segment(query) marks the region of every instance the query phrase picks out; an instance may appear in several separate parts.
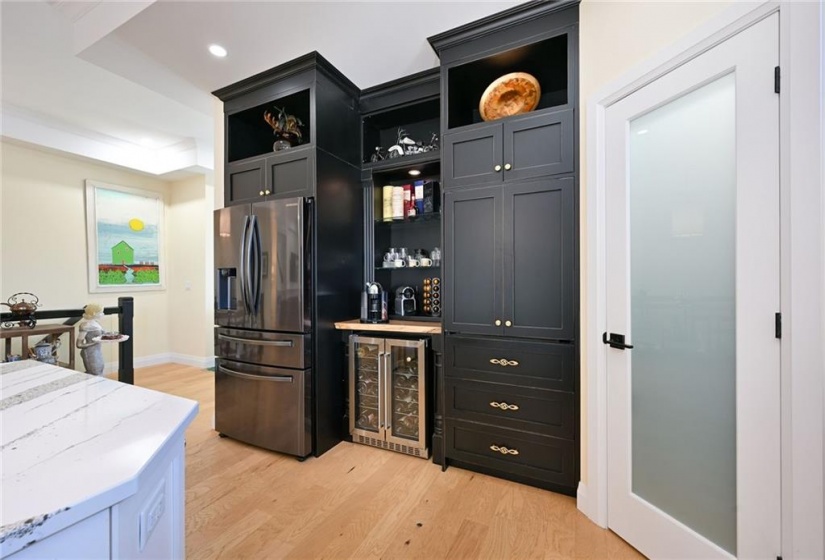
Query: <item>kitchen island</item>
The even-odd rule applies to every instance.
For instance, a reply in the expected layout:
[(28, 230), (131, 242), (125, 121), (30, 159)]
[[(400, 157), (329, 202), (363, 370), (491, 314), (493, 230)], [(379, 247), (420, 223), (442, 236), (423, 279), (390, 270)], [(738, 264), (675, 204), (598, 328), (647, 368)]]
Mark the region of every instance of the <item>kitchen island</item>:
[(198, 412), (197, 402), (35, 361), (0, 363), (0, 466), (2, 473), (0, 524), (0, 557), (16, 559), (51, 557), (73, 558), (184, 558), (184, 431)]

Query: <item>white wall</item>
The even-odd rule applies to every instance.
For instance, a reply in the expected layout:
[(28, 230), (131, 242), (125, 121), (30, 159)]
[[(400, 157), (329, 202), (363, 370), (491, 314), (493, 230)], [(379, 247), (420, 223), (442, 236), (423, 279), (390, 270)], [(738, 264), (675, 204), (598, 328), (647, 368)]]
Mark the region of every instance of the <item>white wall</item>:
[(586, 324), (588, 257), (586, 252), (588, 227), (586, 212), (587, 189), (586, 132), (588, 124), (587, 103), (593, 94), (660, 50), (676, 42), (729, 6), (731, 2), (663, 2), (654, 0), (631, 2), (616, 0), (582, 0), (580, 7), (580, 106), (582, 113), (580, 124), (580, 219), (581, 343), (581, 473), (582, 481), (586, 483), (588, 462), (587, 451), (587, 353)]
[[(1, 300), (16, 292), (27, 291), (38, 295), (44, 309), (77, 309), (93, 301), (109, 307), (116, 305), (118, 295), (130, 295), (135, 298), (135, 366), (176, 360), (206, 366), (212, 354), (211, 340), (205, 333), (211, 329), (211, 289), (206, 272), (207, 258), (211, 259), (211, 219), (207, 219), (213, 196), (203, 176), (178, 183), (169, 183), (147, 175), (4, 141), (0, 143), (2, 153), (2, 183), (0, 225)], [(166, 230), (167, 288), (161, 291), (114, 294), (89, 293), (88, 280), (84, 182), (87, 178), (162, 193), (166, 206)], [(117, 362), (115, 345), (104, 345), (104, 357), (108, 363)], [(116, 316), (106, 316), (103, 323), (104, 328), (117, 330)], [(83, 369), (78, 356), (77, 367)], [(191, 289), (184, 288), (188, 279)]]
[(212, 289), (210, 279), (212, 245), (211, 226), (211, 208), (213, 196), (204, 176), (198, 176), (171, 183), (169, 190), (170, 198), (167, 221), (170, 227), (168, 254), (170, 266), (167, 287), (169, 300), (168, 313), (170, 349), (175, 355), (175, 361), (203, 366), (200, 360), (213, 354), (212, 333)]

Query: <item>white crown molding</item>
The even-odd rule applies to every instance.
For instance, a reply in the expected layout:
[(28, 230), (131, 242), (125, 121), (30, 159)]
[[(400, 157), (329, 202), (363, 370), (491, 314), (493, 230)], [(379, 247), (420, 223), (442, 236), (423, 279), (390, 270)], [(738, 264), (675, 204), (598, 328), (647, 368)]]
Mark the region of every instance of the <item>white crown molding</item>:
[(134, 144), (4, 103), (0, 115), (0, 133), (3, 137), (111, 164), (156, 176), (161, 176), (194, 168), (211, 169), (213, 164), (211, 142), (189, 138), (165, 147), (154, 149)]

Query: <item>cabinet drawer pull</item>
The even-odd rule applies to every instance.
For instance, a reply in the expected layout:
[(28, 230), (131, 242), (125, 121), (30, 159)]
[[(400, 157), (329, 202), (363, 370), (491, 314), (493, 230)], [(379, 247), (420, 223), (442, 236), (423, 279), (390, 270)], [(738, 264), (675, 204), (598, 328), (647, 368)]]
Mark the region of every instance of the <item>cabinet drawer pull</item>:
[(510, 170), (512, 168), (511, 164), (507, 163), (506, 165), (505, 163), (504, 169), (506, 170)]
[(264, 192), (262, 189), (259, 193), (260, 196), (264, 196)]
[(490, 407), (498, 408), (505, 411), (508, 410), (519, 410), (519, 406), (514, 404), (509, 404), (505, 402), (500, 403), (496, 401), (489, 402)]
[(267, 190), (264, 191), (265, 195), (270, 195), (271, 193), (271, 191), (267, 189)]
[(496, 172), (500, 172), (502, 168), (502, 166), (500, 165), (496, 165), (494, 168), (494, 169)]
[(489, 361), (490, 363), (504, 367), (511, 366), (518, 366), (519, 362), (515, 360), (508, 360), (505, 358), (497, 359), (492, 357)]
[(516, 449), (510, 449), (504, 446), (499, 446), (494, 444), (489, 447), (493, 451), (498, 452), (504, 455), (519, 455), (519, 451)]

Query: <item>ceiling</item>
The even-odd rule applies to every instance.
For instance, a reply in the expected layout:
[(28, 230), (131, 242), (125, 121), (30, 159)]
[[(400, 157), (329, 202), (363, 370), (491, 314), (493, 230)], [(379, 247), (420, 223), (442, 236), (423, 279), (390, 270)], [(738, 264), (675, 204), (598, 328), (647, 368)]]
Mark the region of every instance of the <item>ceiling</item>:
[[(207, 172), (213, 167), (215, 99), (210, 92), (316, 49), (362, 89), (438, 65), (438, 60), (425, 38), (512, 6), (519, 1), (500, 2), (380, 1), (281, 2), (191, 1), (152, 0), (121, 2), (110, 1), (37, 0), (0, 3), (2, 74), (2, 136), (168, 178)], [(224, 46), (230, 54), (221, 60), (206, 51), (213, 42)]]

